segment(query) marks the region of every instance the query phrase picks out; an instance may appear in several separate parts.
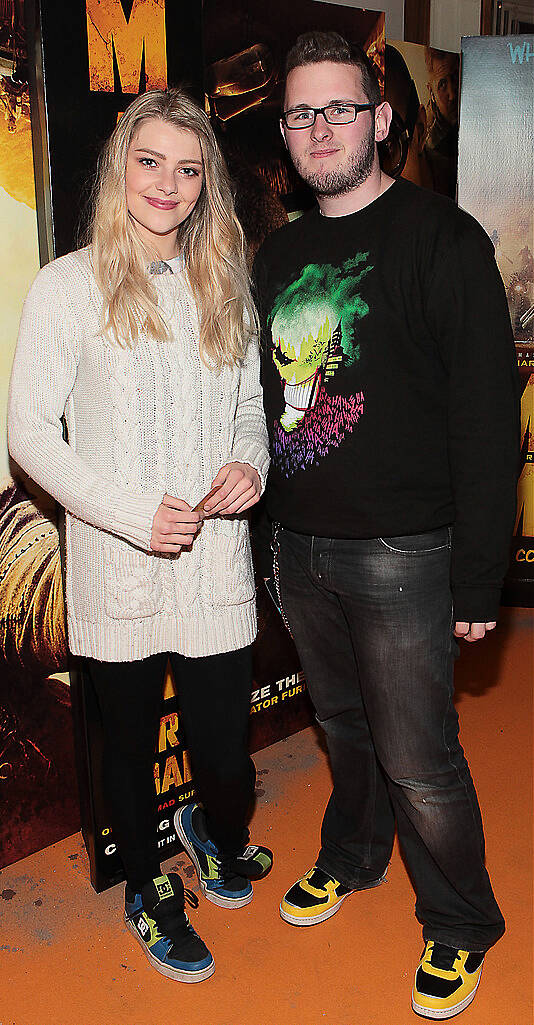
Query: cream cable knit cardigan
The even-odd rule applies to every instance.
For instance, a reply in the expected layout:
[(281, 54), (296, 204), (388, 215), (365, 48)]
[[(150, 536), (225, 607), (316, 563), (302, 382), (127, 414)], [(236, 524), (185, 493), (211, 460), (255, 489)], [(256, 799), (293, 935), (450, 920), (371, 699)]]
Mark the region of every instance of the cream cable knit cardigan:
[[(55, 260), (40, 270), (24, 304), (10, 387), (8, 418), (8, 446), (15, 461), (66, 509), (66, 595), (70, 651), (105, 661), (130, 661), (170, 649), (195, 658), (249, 645), (256, 633), (255, 593), (247, 517), (206, 520), (191, 549), (173, 557), (150, 551), (152, 521), (166, 491), (195, 505), (209, 489), (214, 475), (228, 461), (246, 462), (256, 468), (264, 485), (269, 463), (267, 436), (262, 404), (257, 343), (251, 343), (243, 365), (216, 373), (199, 360), (197, 309), (178, 260), (170, 262), (175, 272), (154, 277), (160, 308), (170, 327), (172, 341), (166, 344), (143, 337), (132, 351), (108, 343), (99, 330), (102, 299), (93, 274), (88, 248)], [(66, 414), (69, 444), (62, 439), (61, 415)]]

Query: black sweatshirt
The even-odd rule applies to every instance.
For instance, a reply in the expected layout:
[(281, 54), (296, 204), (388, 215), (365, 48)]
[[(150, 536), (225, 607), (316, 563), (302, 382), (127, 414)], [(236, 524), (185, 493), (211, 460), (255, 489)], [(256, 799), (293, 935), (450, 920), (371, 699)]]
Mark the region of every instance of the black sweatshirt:
[(264, 400), (273, 456), (265, 500), (268, 517), (297, 532), (325, 537), (366, 538), (410, 535), (453, 524), (452, 581), (456, 621), (493, 621), (496, 617), (514, 520), (519, 440), (518, 374), (506, 299), (489, 238), (477, 222), (446, 199), (400, 179), (365, 209), (343, 217), (323, 217), (317, 209), (270, 235), (257, 255), (254, 272), (262, 329)]

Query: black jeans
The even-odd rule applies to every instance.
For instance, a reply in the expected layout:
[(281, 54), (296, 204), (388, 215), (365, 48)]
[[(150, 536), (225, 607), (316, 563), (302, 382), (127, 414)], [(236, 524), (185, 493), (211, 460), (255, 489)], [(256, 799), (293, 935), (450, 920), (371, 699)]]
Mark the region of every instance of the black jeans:
[(484, 863), (484, 835), (477, 797), (458, 735), (458, 718), (453, 702), (453, 662), (458, 650), (452, 631), (452, 603), (450, 589), (450, 534), (446, 527), (422, 535), (368, 540), (342, 540), (305, 536), (283, 529), (278, 532), (281, 600), (299, 652), (318, 720), (326, 735), (334, 786), (323, 820), (318, 866), (353, 889), (384, 874), (391, 853), (396, 819), (399, 840), (416, 890), (416, 914), (423, 927), (423, 937), (471, 951), (487, 950), (503, 933), (504, 925)]
[(99, 701), (104, 729), (104, 775), (111, 806), (113, 831), (129, 885), (137, 893), (148, 880), (160, 874), (160, 862), (157, 844), (156, 801), (153, 770), (161, 707), (163, 682), (168, 657), (172, 667), (197, 796), (204, 806), (209, 834), (221, 852), (230, 856), (241, 851), (246, 838), (246, 819), (254, 792), (255, 768), (248, 751), (248, 734), (252, 677), (251, 650), (249, 646), (239, 650), (201, 658), (187, 658), (175, 653), (155, 655), (142, 660), (123, 663), (107, 663), (88, 658), (84, 660)]

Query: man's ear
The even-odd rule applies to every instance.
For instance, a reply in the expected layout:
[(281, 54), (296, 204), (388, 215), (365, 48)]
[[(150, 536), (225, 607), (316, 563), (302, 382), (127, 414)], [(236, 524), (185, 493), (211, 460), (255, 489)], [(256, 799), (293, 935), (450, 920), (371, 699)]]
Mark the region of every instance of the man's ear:
[(284, 143), (285, 147), (288, 148), (284, 124), (281, 118), (279, 121), (279, 126), (280, 130)]
[(378, 105), (375, 110), (375, 142), (383, 142), (388, 136), (390, 124), (392, 119), (392, 109), (389, 103), (386, 101)]

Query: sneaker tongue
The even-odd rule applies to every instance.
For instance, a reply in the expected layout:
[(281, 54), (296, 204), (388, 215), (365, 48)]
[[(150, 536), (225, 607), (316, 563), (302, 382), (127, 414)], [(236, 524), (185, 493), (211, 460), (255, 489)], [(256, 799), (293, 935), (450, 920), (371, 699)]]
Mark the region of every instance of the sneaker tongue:
[(176, 873), (155, 878), (143, 888), (142, 895), (143, 906), (145, 910), (155, 921), (161, 933), (169, 937), (175, 946), (182, 944), (189, 931), (189, 924), (184, 908), (184, 887), (181, 879)]
[(194, 831), (200, 839), (204, 843), (210, 840), (207, 832), (204, 811), (200, 806), (196, 805), (192, 812), (191, 819), (191, 823)]
[(318, 889), (324, 888), (327, 882), (332, 881), (332, 877), (319, 868), (315, 867), (308, 878), (309, 885)]
[(430, 962), (432, 966), (439, 969), (448, 971), (452, 970), (456, 958), (458, 954), (458, 949), (448, 947), (438, 943), (435, 943), (434, 945)]
[(184, 889), (182, 881), (176, 873), (155, 878), (144, 887), (142, 891), (143, 906), (148, 912), (152, 912), (157, 908), (169, 907), (171, 905), (182, 911), (184, 907)]
[(272, 865), (272, 856), (266, 848), (262, 849), (256, 845), (250, 845), (245, 848), (242, 854), (235, 857), (222, 860), (223, 872), (227, 874), (240, 876), (250, 880), (256, 880), (267, 874)]

